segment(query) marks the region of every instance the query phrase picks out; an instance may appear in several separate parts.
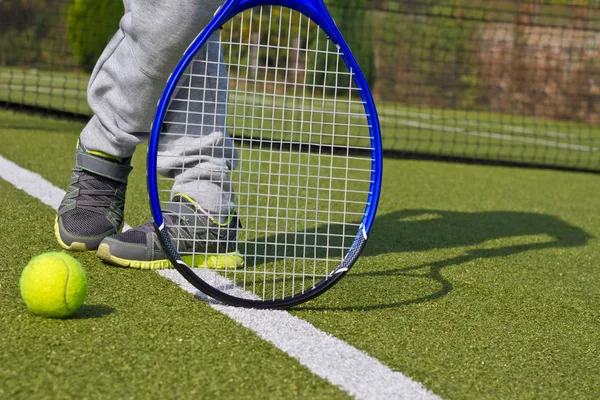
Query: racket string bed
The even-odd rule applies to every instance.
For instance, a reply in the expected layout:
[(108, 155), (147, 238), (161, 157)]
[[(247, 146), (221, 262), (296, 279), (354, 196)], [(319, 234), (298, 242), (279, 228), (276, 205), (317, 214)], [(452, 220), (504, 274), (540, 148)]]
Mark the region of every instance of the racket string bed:
[[(202, 199), (186, 198), (203, 214), (210, 215), (208, 226), (187, 226), (198, 237), (206, 237), (207, 230), (232, 242), (225, 246), (196, 239), (192, 253), (177, 254), (177, 237), (161, 236), (174, 244), (176, 266), (197, 267), (185, 270), (184, 276), (203, 289), (215, 289), (230, 296), (254, 299), (253, 305), (267, 304), (277, 306), (311, 291), (332, 277), (336, 268), (352, 264), (357, 240), (365, 231), (365, 217), (378, 187), (374, 181), (375, 130), (373, 113), (365, 104), (364, 88), (356, 85), (356, 69), (348, 67), (341, 47), (332, 41), (319, 25), (302, 13), (286, 7), (267, 5), (248, 9), (229, 19), (199, 47), (176, 81), (165, 110), (157, 140), (157, 158), (172, 167), (166, 174), (158, 170), (157, 183), (161, 208), (171, 207), (175, 197), (172, 187), (198, 184), (208, 188), (225, 190), (215, 203), (203, 204)], [(235, 213), (240, 222), (234, 226), (226, 223), (229, 214)], [(234, 257), (243, 257), (243, 266), (230, 260)], [(197, 264), (196, 259), (212, 261)], [(228, 234), (219, 235), (220, 230), (227, 230)]]

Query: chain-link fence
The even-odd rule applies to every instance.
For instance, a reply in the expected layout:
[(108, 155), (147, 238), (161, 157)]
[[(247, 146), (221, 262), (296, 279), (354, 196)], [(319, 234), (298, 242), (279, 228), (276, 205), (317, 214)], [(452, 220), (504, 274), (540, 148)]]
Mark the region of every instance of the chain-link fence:
[[(332, 0), (327, 2), (339, 26), (360, 62), (369, 81), (378, 104), (385, 150), (391, 155), (462, 160), (479, 160), (600, 171), (600, 8), (595, 1), (550, 1), (542, 2), (497, 0)], [(76, 116), (89, 116), (91, 112), (86, 101), (87, 80), (96, 60), (117, 27), (124, 8), (121, 0), (0, 0), (0, 101), (9, 106), (19, 106)]]

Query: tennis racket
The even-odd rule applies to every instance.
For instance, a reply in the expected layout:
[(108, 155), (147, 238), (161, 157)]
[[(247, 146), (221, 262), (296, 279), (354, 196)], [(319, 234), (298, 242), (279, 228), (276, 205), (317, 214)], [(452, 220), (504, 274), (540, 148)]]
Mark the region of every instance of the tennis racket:
[(190, 45), (170, 77), (158, 106), (149, 142), (147, 179), (151, 209), (161, 245), (175, 268), (196, 288), (215, 299), (230, 305), (258, 308), (286, 308), (312, 299), (330, 288), (346, 274), (363, 250), (374, 219), (380, 192), (382, 165), (380, 128), (375, 105), (366, 79), (323, 2), (319, 0), (232, 0), (224, 3), (207, 26)]

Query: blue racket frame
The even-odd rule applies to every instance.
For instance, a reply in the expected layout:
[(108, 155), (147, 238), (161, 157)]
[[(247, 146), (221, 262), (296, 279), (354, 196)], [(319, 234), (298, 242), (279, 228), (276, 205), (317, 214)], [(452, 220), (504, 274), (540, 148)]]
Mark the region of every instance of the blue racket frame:
[[(160, 100), (151, 130), (147, 162), (147, 185), (151, 211), (161, 243), (170, 257), (172, 263), (182, 276), (198, 289), (215, 299), (231, 305), (258, 308), (287, 308), (307, 301), (319, 295), (339, 281), (356, 261), (366, 242), (374, 220), (379, 199), (382, 179), (382, 146), (379, 120), (373, 97), (360, 67), (322, 0), (227, 0), (217, 11), (214, 17), (190, 45), (168, 80), (166, 87)], [(171, 98), (176, 88), (176, 84), (200, 48), (208, 41), (210, 36), (234, 16), (250, 8), (269, 5), (280, 6), (300, 12), (319, 25), (322, 29), (339, 48), (343, 59), (349, 68), (355, 71), (354, 80), (364, 102), (371, 135), (372, 183), (360, 229), (352, 246), (338, 267), (332, 271), (329, 278), (319, 283), (309, 290), (296, 296), (275, 300), (249, 300), (235, 297), (216, 289), (199, 278), (181, 258), (173, 257), (178, 253), (171, 240), (163, 229), (164, 223), (159, 197), (157, 167), (157, 159), (160, 130)]]

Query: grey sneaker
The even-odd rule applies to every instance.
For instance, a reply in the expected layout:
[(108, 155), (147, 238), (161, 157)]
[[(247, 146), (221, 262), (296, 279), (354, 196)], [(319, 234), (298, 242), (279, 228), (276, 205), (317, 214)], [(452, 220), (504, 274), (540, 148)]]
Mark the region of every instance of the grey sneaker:
[[(237, 230), (239, 226), (239, 220), (235, 211), (222, 223), (215, 220), (186, 196), (174, 196), (173, 201), (163, 208), (163, 215), (168, 232), (175, 242), (182, 259), (190, 266), (212, 268), (235, 268), (242, 267), (244, 263), (243, 257), (237, 250)], [(152, 220), (131, 230), (108, 237), (100, 243), (97, 255), (104, 262), (117, 266), (144, 269), (150, 269), (173, 268), (161, 246)]]
[(116, 158), (111, 159), (98, 152), (89, 152), (79, 144), (76, 153), (76, 161), (72, 171), (72, 177), (65, 196), (60, 204), (55, 222), (54, 231), (60, 246), (67, 250), (77, 251), (96, 250), (104, 238), (120, 231), (123, 225), (126, 188), (128, 176), (133, 168), (129, 165), (130, 159), (120, 161)]

